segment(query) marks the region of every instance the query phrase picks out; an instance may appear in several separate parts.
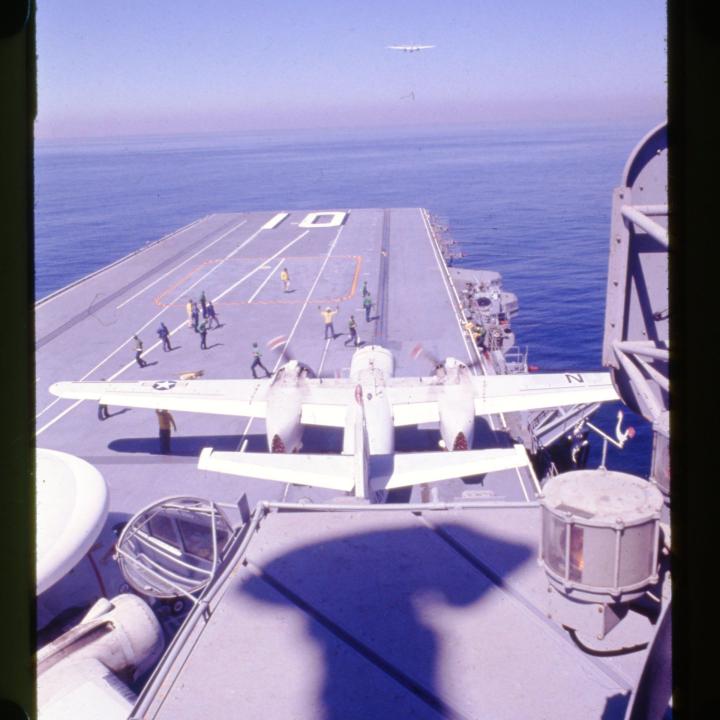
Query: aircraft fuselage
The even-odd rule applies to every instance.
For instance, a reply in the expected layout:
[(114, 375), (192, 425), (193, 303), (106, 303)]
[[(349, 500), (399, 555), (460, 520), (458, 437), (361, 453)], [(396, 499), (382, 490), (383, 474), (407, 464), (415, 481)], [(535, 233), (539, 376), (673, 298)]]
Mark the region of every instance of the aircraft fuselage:
[[(386, 379), (394, 375), (394, 359), (392, 353), (384, 348), (372, 345), (356, 351), (351, 361), (350, 378), (357, 383), (356, 388), (360, 388), (367, 436), (367, 450), (370, 455), (391, 454), (394, 450), (394, 430), (392, 408), (386, 392)], [(347, 443), (351, 440), (346, 432)]]

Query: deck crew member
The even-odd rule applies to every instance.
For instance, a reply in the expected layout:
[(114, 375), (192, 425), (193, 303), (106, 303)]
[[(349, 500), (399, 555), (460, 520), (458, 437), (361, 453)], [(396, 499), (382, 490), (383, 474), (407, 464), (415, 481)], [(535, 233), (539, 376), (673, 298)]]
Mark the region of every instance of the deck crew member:
[(485, 344), (486, 328), (481, 324), (477, 323), (472, 320), (469, 320), (462, 325), (478, 347), (480, 347), (483, 351), (486, 349)]
[(204, 319), (198, 326), (198, 332), (200, 333), (201, 337), (200, 349), (207, 350), (206, 340), (207, 328), (207, 324)]
[(503, 343), (503, 332), (497, 327), (493, 327), (490, 332), (490, 345), (491, 349), (496, 350), (502, 349)]
[(207, 310), (208, 324), (208, 328), (210, 330), (213, 320), (218, 328), (220, 324), (215, 311), (214, 306), (211, 300), (208, 299), (206, 308)]
[(363, 281), (362, 294), (363, 298), (370, 295), (370, 293), (367, 287), (367, 281)]
[(157, 331), (158, 336), (160, 337), (163, 343), (163, 349), (165, 352), (173, 350), (172, 349), (169, 339), (169, 330), (162, 321)]
[(159, 427), (160, 453), (167, 454), (170, 452), (170, 445), (171, 425), (173, 430), (177, 429), (173, 418), (169, 411), (163, 409), (161, 410), (156, 409), (155, 411), (157, 415)]
[(207, 318), (207, 311), (206, 309), (207, 305), (207, 301), (206, 296), (204, 290), (203, 290), (200, 297), (200, 302), (203, 318)]
[(359, 343), (359, 339), (357, 333), (357, 324), (352, 314), (348, 323), (348, 327), (350, 336), (345, 342), (344, 345), (346, 346), (352, 342), (356, 348)]
[(258, 348), (257, 342), (253, 342), (253, 361), (251, 365), (251, 370), (254, 378), (258, 378), (255, 370), (256, 366), (262, 368), (265, 372), (267, 377), (271, 377), (271, 373), (267, 369), (261, 362), (261, 354)]
[(333, 311), (328, 305), (323, 311), (319, 305), (318, 307), (324, 320), (325, 335), (324, 336), (326, 340), (329, 337), (334, 340), (335, 334), (333, 323), (333, 317), (339, 310), (339, 306)]
[(471, 301), (473, 297), (473, 284), (470, 282), (466, 282), (465, 289), (463, 294), (464, 298), (464, 307), (469, 308), (471, 307)]
[(106, 404), (98, 404), (98, 418), (101, 422), (109, 417), (108, 408)]
[(473, 330), (473, 337), (476, 345), (484, 351), (486, 350), (485, 342), (486, 332), (484, 325), (476, 323), (475, 322)]
[(196, 332), (198, 332), (199, 314), (199, 309), (197, 303), (193, 302), (192, 305), (192, 309), (191, 313), (192, 319), (192, 326)]
[(192, 327), (193, 323), (192, 322), (192, 312), (194, 303), (192, 299), (189, 297), (186, 305), (186, 309), (188, 321), (188, 327)]
[(285, 293), (289, 292), (290, 282), (289, 274), (287, 268), (283, 268), (283, 269), (280, 275), (280, 278), (283, 283), (284, 287), (284, 291)]
[(370, 317), (370, 312), (373, 305), (372, 299), (369, 293), (363, 298), (363, 307), (365, 311), (366, 321), (369, 322), (371, 318)]
[(137, 335), (134, 335), (133, 338), (135, 342), (135, 359), (140, 368), (144, 368), (147, 364), (145, 360), (141, 357), (143, 349), (143, 344)]

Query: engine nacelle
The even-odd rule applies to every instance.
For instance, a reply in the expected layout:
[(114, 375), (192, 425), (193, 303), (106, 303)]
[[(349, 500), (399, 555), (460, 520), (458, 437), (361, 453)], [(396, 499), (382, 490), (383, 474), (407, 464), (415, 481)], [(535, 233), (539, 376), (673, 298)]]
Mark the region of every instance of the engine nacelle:
[(302, 437), (303, 429), (301, 422), (303, 389), (301, 380), (309, 374), (308, 369), (295, 361), (291, 361), (279, 369), (267, 394), (266, 423), (266, 432), (269, 451), (273, 453), (284, 452), (298, 452), (302, 446)]
[(439, 409), (440, 431), (442, 439), (441, 445), (448, 450), (464, 450), (471, 449), (473, 444), (475, 416), (473, 395), (468, 366), (453, 357), (448, 357), (436, 371), (436, 376), (445, 389), (439, 401)]
[(439, 417), (440, 433), (446, 450), (462, 450), (471, 449), (473, 444), (475, 419), (473, 395), (462, 385), (446, 386), (445, 392), (439, 403)]

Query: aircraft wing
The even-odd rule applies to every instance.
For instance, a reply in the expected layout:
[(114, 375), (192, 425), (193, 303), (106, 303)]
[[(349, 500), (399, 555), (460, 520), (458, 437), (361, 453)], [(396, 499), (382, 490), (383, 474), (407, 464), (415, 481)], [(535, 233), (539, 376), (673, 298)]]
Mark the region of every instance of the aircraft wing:
[[(577, 373), (471, 376), (472, 389), (476, 415), (539, 409), (618, 400), (618, 396), (611, 382), (609, 373)], [(439, 421), (439, 399), (448, 389), (444, 385), (425, 378), (408, 378), (389, 378), (387, 389), (393, 412), (393, 424), (397, 426)]]
[(393, 417), (393, 423), (395, 427), (432, 422), (437, 422), (439, 418), (438, 401), (442, 386), (427, 378), (393, 377), (388, 380), (386, 391), (392, 407)]
[(519, 374), (514, 375), (474, 376), (471, 379), (473, 387), (475, 410), (477, 415), (520, 411), (620, 400), (611, 382), (609, 373), (598, 373)]
[(305, 424), (344, 428), (346, 422), (348, 405), (353, 402), (353, 396), (356, 383), (348, 379), (334, 378), (317, 379), (317, 378), (305, 380), (301, 413), (301, 423)]
[(85, 400), (95, 400), (102, 405), (172, 410), (236, 416), (251, 416), (262, 418), (266, 417), (266, 398), (269, 382), (264, 379), (236, 379), (232, 380), (200, 380), (178, 381), (173, 380), (128, 382), (59, 382), (50, 386), (50, 392), (62, 398)]
[(203, 448), (198, 463), (198, 469), (274, 481), (327, 488), (342, 491), (351, 491), (354, 486), (353, 470), (354, 458), (348, 455), (332, 455), (233, 452), (227, 451), (215, 451), (211, 448)]

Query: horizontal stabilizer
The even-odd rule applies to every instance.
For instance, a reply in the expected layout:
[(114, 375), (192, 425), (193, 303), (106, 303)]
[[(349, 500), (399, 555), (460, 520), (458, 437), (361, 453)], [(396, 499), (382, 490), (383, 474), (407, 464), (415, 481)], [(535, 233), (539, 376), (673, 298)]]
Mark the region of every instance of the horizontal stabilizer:
[(439, 451), (397, 454), (388, 457), (389, 464), (387, 473), (373, 474), (370, 484), (372, 490), (385, 490), (481, 474), (519, 467), (527, 466), (529, 461), (524, 446), (519, 443), (510, 448), (500, 448), (460, 451)]
[(280, 482), (320, 487), (349, 492), (354, 487), (353, 472), (353, 456), (332, 455), (261, 453), (215, 451), (211, 448), (204, 448), (201, 453), (198, 464), (199, 469)]

